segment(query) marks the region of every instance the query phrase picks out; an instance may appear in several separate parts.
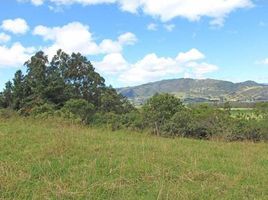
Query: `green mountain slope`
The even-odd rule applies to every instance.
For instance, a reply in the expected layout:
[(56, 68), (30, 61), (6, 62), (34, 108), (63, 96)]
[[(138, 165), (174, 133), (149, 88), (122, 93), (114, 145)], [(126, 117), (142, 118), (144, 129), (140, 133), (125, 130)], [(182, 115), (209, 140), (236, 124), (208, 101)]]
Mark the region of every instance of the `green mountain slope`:
[(248, 81), (240, 83), (235, 83), (227, 81), (218, 80), (212, 79), (186, 79), (182, 78), (180, 79), (176, 79), (166, 80), (149, 83), (143, 85), (132, 87), (120, 88), (116, 90), (136, 104), (140, 104), (150, 97), (156, 93), (170, 93), (174, 94), (180, 98), (187, 102), (192, 102), (227, 101), (268, 101), (268, 86), (266, 85), (257, 83), (253, 81)]

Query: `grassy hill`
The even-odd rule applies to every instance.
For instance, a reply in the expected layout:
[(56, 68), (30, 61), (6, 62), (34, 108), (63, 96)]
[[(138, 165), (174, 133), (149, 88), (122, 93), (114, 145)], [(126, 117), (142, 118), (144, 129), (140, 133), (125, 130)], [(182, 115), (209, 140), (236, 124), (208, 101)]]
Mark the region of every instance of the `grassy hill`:
[(166, 80), (155, 82), (133, 87), (119, 88), (117, 91), (127, 97), (132, 101), (137, 104), (142, 103), (150, 97), (156, 93), (170, 93), (174, 94), (182, 99), (187, 102), (198, 102), (221, 101), (268, 101), (268, 86), (263, 84), (259, 84), (252, 81), (248, 81), (240, 83), (233, 83), (228, 81), (224, 81), (211, 79), (183, 79), (178, 79)]
[(123, 199), (219, 199), (268, 199), (267, 187), (268, 183), (268, 143), (230, 143), (184, 139), (172, 139), (160, 138), (141, 133), (121, 131), (113, 132), (103, 129), (89, 128), (56, 120), (42, 120), (13, 117), (9, 119), (0, 119), (0, 199)]

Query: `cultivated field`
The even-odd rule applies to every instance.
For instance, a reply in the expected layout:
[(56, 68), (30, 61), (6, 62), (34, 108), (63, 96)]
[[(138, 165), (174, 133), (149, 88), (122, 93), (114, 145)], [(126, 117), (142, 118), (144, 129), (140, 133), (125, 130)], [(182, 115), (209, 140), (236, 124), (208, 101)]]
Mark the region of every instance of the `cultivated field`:
[(89, 128), (56, 120), (38, 120), (13, 117), (9, 119), (0, 119), (0, 199), (123, 199), (216, 199), (268, 199), (268, 144), (244, 142), (240, 143), (229, 143), (214, 141), (204, 141), (188, 139), (170, 139), (139, 133), (123, 131), (112, 132), (102, 129)]

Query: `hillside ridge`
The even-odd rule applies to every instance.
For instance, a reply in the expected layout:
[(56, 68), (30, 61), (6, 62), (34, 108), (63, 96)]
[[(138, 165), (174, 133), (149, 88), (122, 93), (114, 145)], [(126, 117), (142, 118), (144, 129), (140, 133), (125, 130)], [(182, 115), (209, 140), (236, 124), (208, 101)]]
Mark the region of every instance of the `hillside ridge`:
[(148, 98), (152, 96), (156, 93), (169, 93), (173, 94), (181, 99), (186, 102), (217, 102), (232, 101), (247, 102), (264, 101), (268, 101), (268, 85), (255, 82), (250, 80), (236, 83), (229, 81), (213, 79), (202, 79), (182, 78), (177, 79), (172, 79), (146, 83), (138, 86), (118, 88), (117, 91), (126, 97), (135, 104), (143, 104)]

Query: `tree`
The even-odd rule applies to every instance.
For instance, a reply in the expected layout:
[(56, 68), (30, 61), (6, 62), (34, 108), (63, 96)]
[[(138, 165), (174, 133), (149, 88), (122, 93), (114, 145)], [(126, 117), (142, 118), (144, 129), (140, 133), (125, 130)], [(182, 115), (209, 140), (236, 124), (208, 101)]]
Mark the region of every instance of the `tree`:
[[(80, 100), (79, 105), (85, 105), (85, 106), (92, 105), (95, 111), (109, 112), (113, 112), (117, 114), (127, 113), (134, 109), (127, 99), (121, 95), (117, 94), (116, 90), (111, 87), (106, 87), (104, 78), (97, 73), (89, 60), (79, 53), (67, 54), (59, 49), (50, 62), (44, 52), (40, 51), (30, 58), (25, 64), (27, 69), (24, 77), (21, 71), (17, 71), (12, 82), (8, 82), (5, 89), (1, 95), (0, 93), (0, 107), (9, 107), (19, 111), (23, 114), (28, 115), (35, 110), (39, 113), (45, 110), (49, 107), (49, 110), (54, 109), (60, 109), (64, 106), (71, 100)], [(82, 108), (78, 111), (84, 116)], [(70, 102), (76, 105), (79, 102), (74, 102)], [(84, 100), (88, 105), (84, 104)]]
[(64, 80), (64, 74), (66, 70), (66, 66), (62, 60), (67, 57), (68, 60), (69, 55), (65, 53), (58, 49), (57, 53), (52, 59), (50, 63), (47, 67), (47, 86), (45, 89), (45, 98), (50, 102), (62, 107), (67, 100), (71, 98), (71, 96), (70, 92), (66, 89), (67, 87)]
[(22, 106), (24, 97), (24, 77), (21, 70), (18, 70), (15, 74), (15, 75), (13, 79), (13, 85), (14, 83), (13, 92), (13, 107), (15, 110), (19, 110)]
[(102, 112), (113, 112), (117, 114), (123, 114), (128, 113), (134, 110), (135, 109), (133, 105), (123, 96), (121, 94), (117, 94), (116, 90), (114, 89), (110, 86), (110, 87), (103, 88), (101, 95), (100, 110)]
[(105, 87), (105, 82), (104, 78), (99, 75), (95, 70), (91, 63), (87, 59), (87, 58), (78, 53), (77, 54), (73, 53), (69, 59), (68, 59), (66, 64), (67, 68), (65, 74), (64, 72), (64, 77), (67, 82), (67, 85), (70, 86), (73, 96), (73, 98), (82, 98), (91, 103), (97, 107), (100, 105), (100, 101), (101, 89)]
[(142, 108), (144, 117), (146, 122), (147, 122), (150, 127), (154, 127), (154, 131), (158, 136), (160, 133), (160, 129), (167, 121), (171, 119), (174, 114), (184, 109), (185, 108), (181, 101), (177, 98), (174, 96), (170, 94), (156, 94), (148, 100)]
[(185, 108), (174, 114), (173, 116), (164, 128), (165, 133), (172, 136), (179, 136), (177, 135), (184, 136), (188, 136), (192, 130), (193, 125), (194, 121), (193, 114), (191, 109), (187, 109)]
[(83, 99), (72, 99), (68, 101), (67, 101), (64, 106), (62, 110), (65, 112), (69, 112), (80, 118), (83, 122), (88, 123), (89, 121), (92, 117), (95, 111), (94, 106), (94, 105), (90, 103)]
[(5, 88), (3, 92), (3, 107), (6, 108), (12, 108), (13, 102), (13, 86), (11, 81), (9, 81), (5, 84)]
[(31, 57), (31, 59), (26, 62), (25, 65), (27, 68), (27, 74), (25, 77), (25, 81), (27, 85), (28, 93), (28, 97), (34, 101), (38, 101), (42, 99), (45, 99), (45, 90), (47, 86), (47, 73), (48, 57), (42, 51), (38, 51), (35, 55)]

